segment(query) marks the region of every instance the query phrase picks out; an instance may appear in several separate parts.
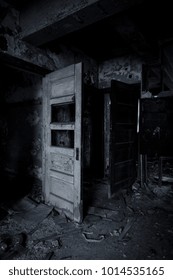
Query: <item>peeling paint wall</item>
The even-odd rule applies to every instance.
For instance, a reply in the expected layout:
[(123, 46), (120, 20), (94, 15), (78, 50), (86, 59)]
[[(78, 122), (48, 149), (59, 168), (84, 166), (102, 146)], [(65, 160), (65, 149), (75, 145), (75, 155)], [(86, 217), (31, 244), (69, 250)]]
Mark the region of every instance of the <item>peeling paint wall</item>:
[(82, 52), (80, 52), (77, 50), (73, 50), (74, 53), (75, 63), (82, 62), (83, 62), (83, 81), (87, 86), (91, 86), (98, 87), (98, 65), (95, 60), (89, 57)]
[(0, 34), (6, 34), (13, 35), (17, 35), (20, 30), (19, 21), (19, 11), (18, 11), (13, 8), (7, 3), (6, 2), (1, 0), (0, 3), (0, 16), (1, 20), (0, 25)]
[(139, 83), (141, 80), (141, 75), (142, 63), (140, 59), (134, 56), (125, 56), (127, 57), (122, 57), (109, 60), (102, 63), (99, 67), (99, 88), (109, 88), (111, 85), (111, 80), (115, 80), (127, 83)]
[(8, 41), (6, 38), (6, 36), (15, 36), (20, 32), (19, 19), (19, 12), (11, 7), (10, 5), (3, 1), (0, 1), (0, 42), (0, 50), (3, 51), (3, 52), (8, 50)]

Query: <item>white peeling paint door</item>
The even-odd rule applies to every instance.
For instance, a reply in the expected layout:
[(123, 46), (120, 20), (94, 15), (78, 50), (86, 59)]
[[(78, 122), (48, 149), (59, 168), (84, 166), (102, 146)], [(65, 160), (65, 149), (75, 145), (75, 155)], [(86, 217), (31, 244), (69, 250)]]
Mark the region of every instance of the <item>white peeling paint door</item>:
[(45, 202), (54, 206), (61, 212), (70, 218), (78, 222), (82, 221), (82, 210), (81, 183), (81, 142), (82, 134), (81, 130), (82, 118), (82, 64), (78, 63), (59, 70), (49, 74), (43, 79), (43, 125), (44, 137), (43, 160), (43, 193)]

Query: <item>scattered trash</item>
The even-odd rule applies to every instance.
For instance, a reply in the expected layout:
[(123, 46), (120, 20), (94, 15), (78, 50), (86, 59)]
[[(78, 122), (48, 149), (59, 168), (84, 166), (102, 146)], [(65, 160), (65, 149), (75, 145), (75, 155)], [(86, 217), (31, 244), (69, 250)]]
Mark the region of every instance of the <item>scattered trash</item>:
[(113, 232), (113, 236), (119, 236), (120, 234), (120, 232), (118, 230), (114, 230)]
[(13, 259), (14, 256), (18, 255), (26, 248), (27, 242), (27, 234), (23, 232), (22, 232), (13, 236), (14, 235), (2, 235), (0, 238), (0, 259), (9, 260), (9, 259)]
[(88, 235), (92, 235), (94, 233), (92, 232), (85, 232), (87, 231), (83, 232), (83, 234)]
[(140, 188), (140, 184), (136, 182), (132, 185), (132, 191), (137, 192)]
[(86, 234), (84, 233), (82, 233), (82, 235), (85, 239), (87, 242), (91, 242), (94, 243), (103, 241), (105, 237), (103, 236), (105, 235), (99, 235), (99, 238), (97, 239), (92, 238), (88, 238)]
[(27, 212), (19, 213), (15, 214), (13, 217), (16, 221), (21, 223), (25, 224), (26, 231), (31, 235), (34, 231), (38, 229), (39, 225), (52, 211), (53, 207), (48, 206), (42, 203), (41, 203), (36, 207)]
[(147, 212), (149, 215), (153, 215), (155, 213), (155, 209), (148, 209)]
[(58, 234), (60, 233), (54, 233), (54, 234), (47, 236), (46, 236), (35, 241), (34, 240), (34, 245), (35, 245), (40, 242), (43, 242), (49, 240), (54, 240), (58, 238)]
[(167, 185), (169, 186), (162, 186), (161, 188), (157, 186), (152, 186), (152, 192), (159, 198), (167, 196), (172, 196), (173, 194), (172, 185)]
[(46, 256), (45, 259), (46, 260), (51, 260), (52, 259), (54, 255), (54, 251), (49, 252)]
[(123, 228), (121, 227), (118, 229), (112, 230), (114, 231), (110, 233), (112, 237), (113, 236), (119, 237), (123, 230)]
[(135, 212), (133, 208), (129, 206), (127, 206), (127, 209), (132, 213), (134, 213)]
[[(83, 221), (79, 224), (71, 221), (65, 215), (63, 216), (50, 207), (42, 203), (31, 208), (26, 211), (18, 213), (7, 210), (8, 216), (0, 220), (1, 232), (5, 235), (1, 235), (0, 244), (0, 259), (46, 259), (50, 260), (55, 259), (64, 260), (87, 258), (98, 258), (103, 250), (102, 257), (121, 258), (147, 258), (169, 258), (173, 257), (173, 251), (168, 249), (172, 247), (173, 232), (172, 223), (173, 213), (171, 201), (172, 201), (172, 186), (168, 185), (158, 188), (158, 185), (148, 181), (145, 187), (141, 188), (139, 183), (134, 183), (132, 187), (127, 190), (119, 192), (114, 198), (109, 199), (108, 204), (93, 203)], [(149, 249), (154, 248), (155, 242), (158, 242), (160, 249), (156, 252)], [(22, 243), (22, 235), (23, 231), (26, 237), (26, 242)], [(169, 240), (169, 246), (164, 241)], [(152, 230), (153, 240), (150, 238)], [(128, 257), (125, 253), (128, 252)]]
[(8, 214), (8, 212), (4, 209), (0, 208), (0, 221), (4, 219)]
[(14, 212), (19, 213), (24, 213), (32, 210), (38, 206), (38, 204), (33, 202), (34, 201), (28, 198), (29, 197), (24, 197), (24, 198), (20, 200), (16, 203), (11, 206), (13, 207), (11, 207)]
[(135, 192), (135, 195), (136, 199), (140, 199), (141, 198), (141, 194), (137, 192)]
[[(162, 177), (162, 182), (167, 183), (173, 183), (173, 177), (163, 176)], [(154, 179), (158, 180), (160, 178), (158, 176), (154, 176)]]
[(108, 209), (97, 207), (90, 207), (88, 211), (88, 214), (98, 216), (102, 218), (108, 219), (112, 219), (112, 220), (116, 219), (116, 217), (119, 213), (120, 212), (115, 210), (109, 209)]
[(60, 258), (60, 260), (67, 260), (70, 259), (68, 260), (72, 259), (72, 256), (68, 256)]
[(130, 230), (136, 219), (136, 217), (133, 217), (129, 219), (126, 225), (122, 231), (119, 237), (119, 240), (122, 240), (125, 236), (129, 230)]

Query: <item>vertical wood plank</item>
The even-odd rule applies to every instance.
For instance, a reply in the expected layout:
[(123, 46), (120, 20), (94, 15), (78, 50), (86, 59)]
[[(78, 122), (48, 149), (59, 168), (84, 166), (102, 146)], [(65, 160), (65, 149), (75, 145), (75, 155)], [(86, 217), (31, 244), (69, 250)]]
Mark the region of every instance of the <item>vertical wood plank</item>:
[(49, 192), (48, 175), (48, 171), (47, 173), (48, 168), (47, 164), (48, 162), (48, 141), (47, 137), (48, 129), (48, 123), (47, 119), (48, 117), (48, 102), (49, 84), (48, 79), (46, 76), (43, 80), (43, 151), (42, 156), (43, 154), (42, 161), (43, 159), (42, 165), (43, 183), (43, 193), (44, 199), (47, 203), (49, 200)]
[(110, 174), (109, 175), (110, 161), (110, 94), (108, 93), (104, 95), (104, 114), (105, 118), (104, 119), (104, 176), (109, 178)]
[(74, 220), (78, 222), (80, 222), (82, 218), (82, 213), (81, 209), (82, 205), (81, 182), (81, 167), (82, 143), (82, 133), (81, 129), (82, 125), (82, 63), (79, 63), (75, 65), (75, 100), (76, 104), (75, 119), (75, 150), (74, 171)]

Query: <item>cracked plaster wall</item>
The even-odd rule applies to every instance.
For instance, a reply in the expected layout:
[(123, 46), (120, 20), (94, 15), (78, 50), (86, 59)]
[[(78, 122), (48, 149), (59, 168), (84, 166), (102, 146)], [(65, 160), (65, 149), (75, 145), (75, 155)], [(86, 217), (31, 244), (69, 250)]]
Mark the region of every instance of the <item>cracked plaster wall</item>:
[(142, 64), (141, 60), (137, 57), (133, 56), (124, 56), (126, 57), (121, 57), (109, 60), (106, 61), (100, 64), (99, 69), (99, 87), (102, 88), (109, 88), (111, 85), (111, 80), (115, 80), (127, 83), (139, 83), (141, 80), (141, 74)]

